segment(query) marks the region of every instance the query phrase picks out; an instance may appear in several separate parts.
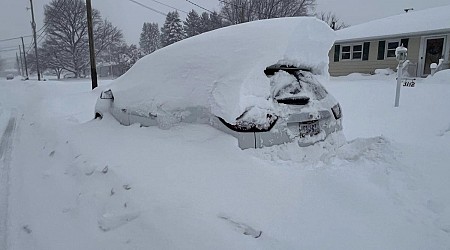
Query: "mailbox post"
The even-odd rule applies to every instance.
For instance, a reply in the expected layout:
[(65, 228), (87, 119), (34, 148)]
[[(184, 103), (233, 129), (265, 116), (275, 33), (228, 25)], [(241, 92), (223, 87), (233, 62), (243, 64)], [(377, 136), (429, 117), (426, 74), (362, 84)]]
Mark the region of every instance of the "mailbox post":
[(397, 76), (397, 83), (396, 92), (395, 103), (395, 107), (399, 107), (399, 103), (401, 84), (403, 72), (403, 64), (406, 60), (407, 56), (407, 48), (406, 48), (402, 45), (399, 47), (397, 47), (395, 52), (396, 58), (399, 63), (398, 65)]

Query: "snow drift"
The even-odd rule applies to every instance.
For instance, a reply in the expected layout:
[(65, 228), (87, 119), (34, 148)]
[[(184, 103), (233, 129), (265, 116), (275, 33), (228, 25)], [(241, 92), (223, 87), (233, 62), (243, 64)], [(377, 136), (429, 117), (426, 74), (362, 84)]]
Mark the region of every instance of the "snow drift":
[(249, 108), (271, 109), (272, 103), (269, 97), (271, 91), (269, 78), (264, 74), (264, 70), (269, 66), (276, 64), (290, 65), (310, 70), (315, 74), (328, 75), (328, 52), (334, 41), (335, 34), (324, 22), (312, 17), (296, 17), (265, 20), (231, 26), (193, 37), (179, 42), (159, 50), (141, 59), (125, 74), (112, 83), (111, 88), (114, 94), (116, 105), (129, 108), (147, 113), (170, 113), (183, 110), (187, 107), (201, 107), (229, 122), (233, 121)]
[[(232, 137), (204, 124), (180, 124), (167, 131), (155, 127), (123, 126), (107, 118), (92, 120), (93, 108), (100, 91), (108, 83), (100, 81), (100, 88), (92, 91), (90, 80), (38, 82), (0, 79), (0, 136), (5, 130), (13, 110), (17, 109), (17, 125), (11, 145), (9, 196), (4, 196), (8, 202), (7, 233), (8, 249), (0, 243), (0, 249), (128, 250), (137, 249), (366, 249), (450, 250), (450, 198), (448, 184), (450, 177), (450, 109), (450, 71), (445, 70), (425, 79), (418, 78), (415, 88), (403, 88), (399, 107), (394, 109), (395, 75), (345, 76), (321, 81), (332, 95), (338, 98), (345, 113), (344, 132), (349, 141), (341, 148), (331, 148), (321, 142), (303, 149), (294, 143), (258, 149), (240, 150)], [(4, 158), (0, 163), (0, 173), (5, 163)]]

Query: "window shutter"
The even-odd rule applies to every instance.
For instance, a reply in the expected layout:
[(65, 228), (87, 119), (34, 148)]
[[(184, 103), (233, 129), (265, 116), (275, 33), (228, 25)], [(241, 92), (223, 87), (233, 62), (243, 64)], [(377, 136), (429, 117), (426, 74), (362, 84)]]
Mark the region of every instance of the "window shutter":
[(363, 61), (367, 61), (369, 58), (370, 42), (364, 42), (363, 47), (363, 55), (362, 59)]
[(402, 43), (404, 47), (407, 48), (408, 48), (408, 44), (409, 40), (408, 38), (404, 39), (401, 39), (401, 45)]
[(338, 62), (340, 57), (340, 45), (335, 45), (334, 56), (334, 62)]
[(385, 50), (385, 41), (379, 41), (378, 46), (378, 53), (377, 60), (384, 60)]

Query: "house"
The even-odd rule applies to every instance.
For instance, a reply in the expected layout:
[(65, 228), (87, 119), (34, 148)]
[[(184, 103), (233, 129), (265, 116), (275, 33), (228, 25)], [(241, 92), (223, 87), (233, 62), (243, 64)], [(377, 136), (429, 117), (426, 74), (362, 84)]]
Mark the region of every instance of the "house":
[(98, 77), (108, 77), (113, 78), (118, 77), (125, 73), (126, 71), (124, 65), (115, 63), (106, 62), (102, 62), (102, 63), (97, 64), (97, 73)]
[(425, 77), (431, 73), (430, 66), (433, 62), (439, 64), (439, 68), (450, 68), (450, 5), (418, 11), (411, 11), (398, 15), (372, 21), (336, 31), (337, 35), (337, 39), (329, 54), (330, 61), (329, 68), (330, 75), (335, 76), (345, 75), (356, 72), (363, 73), (373, 73), (377, 69), (382, 69), (389, 68), (396, 70), (398, 63), (395, 58), (395, 50), (398, 46), (402, 45), (408, 48), (408, 59), (410, 63), (407, 70), (410, 76)]

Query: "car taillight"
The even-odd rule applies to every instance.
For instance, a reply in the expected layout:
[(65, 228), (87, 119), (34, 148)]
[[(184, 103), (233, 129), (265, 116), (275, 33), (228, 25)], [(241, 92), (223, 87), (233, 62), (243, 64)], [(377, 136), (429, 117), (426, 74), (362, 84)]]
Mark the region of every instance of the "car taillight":
[(240, 120), (235, 123), (237, 124), (232, 124), (228, 123), (224, 120), (222, 118), (218, 117), (221, 122), (227, 127), (232, 130), (238, 132), (265, 132), (270, 131), (275, 124), (278, 118), (277, 116), (269, 114), (267, 114), (266, 117), (267, 123), (262, 124), (258, 124), (251, 122)]
[(341, 118), (342, 116), (342, 112), (339, 104), (336, 104), (336, 105), (332, 107), (332, 111), (334, 116), (336, 120)]

